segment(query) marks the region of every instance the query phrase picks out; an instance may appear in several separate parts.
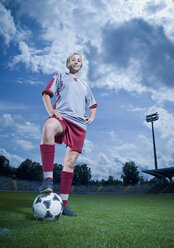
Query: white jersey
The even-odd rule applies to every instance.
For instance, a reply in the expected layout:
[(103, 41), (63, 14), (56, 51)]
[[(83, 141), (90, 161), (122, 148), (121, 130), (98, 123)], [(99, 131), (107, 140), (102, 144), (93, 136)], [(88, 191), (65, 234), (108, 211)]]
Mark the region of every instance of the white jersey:
[(97, 104), (91, 91), (89, 87), (86, 83), (82, 81), (78, 78), (75, 78), (71, 75), (67, 73), (64, 74), (58, 73), (54, 75), (45, 89), (42, 93), (42, 95), (45, 91), (47, 94), (48, 92), (51, 97), (55, 94), (56, 94), (56, 101), (53, 107), (55, 111), (57, 111), (62, 114), (63, 117), (71, 121), (86, 130), (87, 127), (85, 118), (86, 112), (86, 104), (90, 107), (88, 108), (93, 108), (97, 107)]

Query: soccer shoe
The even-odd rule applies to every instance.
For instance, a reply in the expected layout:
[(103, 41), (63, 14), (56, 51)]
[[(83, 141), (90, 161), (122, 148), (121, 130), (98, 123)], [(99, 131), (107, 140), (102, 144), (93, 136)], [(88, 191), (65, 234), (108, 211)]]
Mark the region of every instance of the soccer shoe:
[(39, 192), (42, 193), (49, 193), (53, 191), (53, 182), (49, 179), (44, 179), (43, 183), (42, 184), (39, 188)]
[(72, 211), (68, 206), (64, 206), (63, 209), (62, 215), (71, 216), (77, 216), (77, 214)]

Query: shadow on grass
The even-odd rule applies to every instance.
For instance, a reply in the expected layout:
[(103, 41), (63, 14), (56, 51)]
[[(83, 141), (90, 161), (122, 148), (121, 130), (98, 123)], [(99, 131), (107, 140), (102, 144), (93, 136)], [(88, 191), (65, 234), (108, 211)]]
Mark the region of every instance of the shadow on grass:
[(30, 195), (31, 194), (26, 195), (22, 194), (9, 194), (7, 193), (4, 198), (4, 200), (2, 196), (2, 200), (0, 204), (0, 209), (1, 211), (0, 216), (1, 221), (0, 226), (5, 227), (8, 225), (9, 225), (12, 227), (17, 227), (22, 222), (27, 220), (30, 222), (35, 221), (32, 210), (32, 205), (35, 198), (35, 196), (34, 194)]

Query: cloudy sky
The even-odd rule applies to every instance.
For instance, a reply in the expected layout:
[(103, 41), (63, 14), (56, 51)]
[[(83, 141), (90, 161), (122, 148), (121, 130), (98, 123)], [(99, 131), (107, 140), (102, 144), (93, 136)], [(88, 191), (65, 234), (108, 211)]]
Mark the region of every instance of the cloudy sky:
[[(174, 1), (168, 0), (76, 0), (0, 0), (0, 65), (1, 80), (0, 87), (0, 153), (9, 159), (11, 165), (16, 167), (27, 158), (40, 163), (40, 142), (42, 127), (48, 116), (42, 102), (41, 93), (53, 75), (57, 72), (66, 72), (65, 62), (67, 57), (73, 52), (78, 52), (82, 54), (84, 62), (84, 66), (79, 76), (89, 84), (98, 103), (98, 109), (95, 122), (89, 127), (84, 148), (84, 153), (79, 156), (78, 163), (87, 163), (92, 172), (93, 179), (107, 179), (110, 174), (116, 179), (120, 179), (123, 164), (128, 161), (134, 161), (140, 170), (147, 169), (154, 169), (151, 124), (145, 121), (146, 115), (155, 112), (159, 112), (159, 120), (154, 122), (158, 163), (159, 168), (174, 166), (174, 30)], [(56, 145), (55, 163), (63, 163), (65, 145)]]

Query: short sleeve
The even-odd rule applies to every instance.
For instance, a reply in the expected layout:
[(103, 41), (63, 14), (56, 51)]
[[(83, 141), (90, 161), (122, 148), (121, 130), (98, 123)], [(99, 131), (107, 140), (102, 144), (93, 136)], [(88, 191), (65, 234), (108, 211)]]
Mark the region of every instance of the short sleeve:
[(42, 96), (44, 93), (48, 93), (52, 98), (54, 95), (58, 90), (61, 86), (62, 81), (61, 80), (61, 73), (58, 73), (54, 75), (51, 79), (46, 88), (42, 91)]
[(88, 85), (87, 87), (86, 102), (88, 105), (90, 109), (95, 108), (96, 108), (98, 104), (97, 103), (93, 95), (91, 90), (90, 89)]

